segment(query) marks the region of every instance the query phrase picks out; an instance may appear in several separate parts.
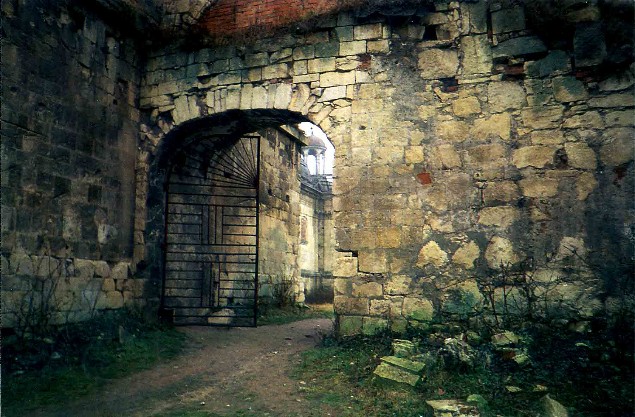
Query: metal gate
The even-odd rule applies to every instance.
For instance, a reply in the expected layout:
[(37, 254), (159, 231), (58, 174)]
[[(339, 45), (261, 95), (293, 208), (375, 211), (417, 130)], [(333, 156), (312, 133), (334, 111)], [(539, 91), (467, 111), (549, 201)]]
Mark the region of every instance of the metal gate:
[(255, 326), (257, 317), (258, 279), (258, 247), (260, 144), (258, 136), (245, 136), (226, 144), (219, 140), (205, 139), (197, 142), (175, 156), (167, 181), (165, 272), (163, 290), (163, 308), (172, 313), (175, 324), (190, 324), (226, 326)]

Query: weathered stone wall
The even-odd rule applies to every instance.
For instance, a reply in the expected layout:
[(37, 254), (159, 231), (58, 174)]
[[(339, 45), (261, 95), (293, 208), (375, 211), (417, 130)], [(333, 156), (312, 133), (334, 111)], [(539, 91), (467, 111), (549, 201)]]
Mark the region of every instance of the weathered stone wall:
[[(396, 330), (452, 312), (451, 294), (459, 291), (482, 303), (484, 281), (527, 270), (560, 310), (582, 318), (601, 311), (609, 303), (617, 281), (623, 285), (632, 271), (633, 163), (633, 93), (632, 54), (615, 58), (617, 49), (599, 22), (611, 13), (593, 6), (564, 17), (573, 29), (561, 43), (546, 43), (532, 31), (523, 5), (485, 2), (435, 2), (433, 6), (371, 13), (341, 14), (310, 33), (187, 53), (174, 48), (153, 52), (143, 81), (141, 107), (151, 115), (149, 126), (161, 126), (166, 133), (183, 122), (234, 109), (285, 109), (304, 116), (324, 129), (336, 148), (334, 206), (337, 247), (344, 253), (335, 262), (336, 288), (335, 305), (341, 333), (373, 332), (388, 325)], [(494, 299), (500, 299), (501, 288), (493, 290)]]
[[(141, 288), (130, 280), (129, 260), (132, 252), (132, 231), (134, 200), (134, 171), (138, 126), (139, 59), (133, 43), (90, 12), (67, 2), (30, 1), (26, 2), (6, 1), (2, 4), (2, 277), (3, 327), (14, 324), (14, 312), (41, 303), (30, 298), (46, 297), (54, 322), (68, 317), (85, 318), (90, 310), (120, 307), (142, 293)], [(48, 285), (55, 285), (50, 291), (40, 290)], [(43, 291), (49, 295), (35, 296)]]

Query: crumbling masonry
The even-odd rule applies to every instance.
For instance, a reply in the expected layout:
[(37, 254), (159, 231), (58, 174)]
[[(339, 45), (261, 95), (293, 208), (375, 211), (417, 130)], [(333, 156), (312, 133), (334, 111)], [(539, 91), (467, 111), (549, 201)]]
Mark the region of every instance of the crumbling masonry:
[(422, 1), (416, 2), (270, 1), (254, 6), (241, 1), (97, 1), (90, 7), (67, 1), (9, 0), (2, 2), (2, 326), (15, 326), (24, 308), (55, 295), (54, 322), (84, 319), (93, 311), (140, 304), (156, 312), (160, 301), (164, 264), (166, 166), (181, 144), (198, 135), (240, 135), (310, 121), (321, 127), (336, 148), (333, 194), (335, 305), (339, 334), (372, 333), (387, 327), (399, 332), (437, 318), (455, 318), (460, 310), (512, 300), (518, 310), (527, 311), (526, 300), (516, 287), (493, 283), (492, 277), (529, 277), (543, 303), (530, 312), (575, 324), (616, 311), (633, 292), (634, 148), (632, 2), (620, 1), (517, 2), (513, 1)]

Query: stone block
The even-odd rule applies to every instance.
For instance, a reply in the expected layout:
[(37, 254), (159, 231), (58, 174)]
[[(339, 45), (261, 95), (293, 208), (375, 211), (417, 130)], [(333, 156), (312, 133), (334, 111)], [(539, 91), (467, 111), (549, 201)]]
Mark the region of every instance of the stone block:
[(352, 289), (352, 296), (355, 297), (366, 298), (379, 297), (383, 296), (383, 289), (381, 284), (377, 282), (365, 282), (359, 283), (353, 282)]
[(597, 159), (596, 154), (586, 143), (574, 142), (574, 143), (565, 143), (565, 151), (567, 155), (567, 160), (568, 166), (574, 168), (594, 170), (597, 166)]
[(481, 108), (480, 103), (476, 97), (467, 97), (465, 98), (458, 99), (452, 102), (452, 109), (455, 115), (461, 117), (469, 116), (473, 114), (477, 114), (481, 112)]
[(277, 64), (273, 64), (263, 67), (262, 72), (262, 78), (266, 80), (273, 79), (283, 79), (289, 77), (289, 63), (279, 63)]
[(630, 92), (628, 93), (612, 94), (607, 96), (599, 97), (594, 97), (588, 100), (588, 105), (591, 107), (603, 108), (620, 107), (631, 107), (635, 106), (635, 96)]
[(552, 197), (557, 194), (558, 186), (558, 179), (547, 178), (533, 177), (531, 178), (525, 178), (519, 182), (520, 187), (524, 196), (540, 198), (547, 197)]
[(635, 126), (635, 116), (632, 110), (619, 110), (605, 113), (604, 119), (606, 126)]
[(112, 279), (119, 280), (124, 280), (128, 278), (130, 274), (129, 273), (129, 264), (126, 262), (119, 262), (111, 268), (111, 271), (110, 276)]
[(334, 277), (352, 277), (357, 275), (358, 271), (358, 257), (339, 257), (339, 256), (335, 258), (333, 273)]
[(587, 199), (590, 194), (597, 188), (598, 182), (593, 173), (589, 172), (582, 172), (576, 181), (576, 188), (577, 198), (579, 201), (583, 201)]
[(357, 41), (345, 42), (340, 42), (339, 51), (339, 56), (358, 55), (366, 53), (367, 42), (363, 40), (355, 40)]
[(564, 103), (588, 99), (588, 93), (583, 83), (574, 77), (570, 76), (566, 77), (557, 77), (552, 80), (553, 86), (554, 96), (556, 100)]
[(292, 93), (293, 92), (291, 84), (279, 84), (276, 90), (274, 104), (274, 108), (279, 109), (287, 109), (291, 101)]
[(339, 99), (346, 98), (346, 86), (338, 86), (332, 87), (325, 88), (321, 96), (318, 100), (318, 102), (333, 101)]
[(314, 45), (305, 45), (303, 46), (297, 47), (293, 49), (293, 53), (292, 54), (293, 60), (297, 61), (298, 60), (304, 60), (314, 58), (315, 54), (314, 47)]
[(421, 321), (428, 321), (432, 320), (434, 314), (434, 310), (433, 305), (431, 301), (423, 298), (409, 297), (405, 297), (403, 303), (403, 308), (402, 313), (404, 317), (410, 320)]
[(385, 283), (385, 290), (386, 294), (391, 295), (407, 295), (412, 293), (412, 287), (411, 289), (412, 282), (412, 278), (406, 275), (394, 275)]
[(504, 228), (508, 228), (516, 221), (520, 218), (520, 212), (518, 208), (509, 206), (497, 206), (495, 207), (487, 207), (482, 209), (479, 213), (478, 223), (483, 225)]
[(124, 302), (122, 293), (117, 291), (110, 291), (106, 292), (102, 292), (99, 296), (96, 303), (95, 308), (99, 310), (104, 309), (118, 309), (124, 307)]
[(487, 187), (483, 190), (483, 197), (485, 205), (496, 205), (510, 203), (516, 203), (520, 196), (520, 192), (517, 184), (512, 181), (496, 181), (494, 182), (489, 182)]
[(354, 298), (342, 296), (334, 296), (334, 309), (337, 314), (341, 314), (346, 315), (346, 314), (357, 315), (369, 315), (369, 309), (370, 303), (368, 299), (362, 298)]
[(360, 252), (358, 256), (359, 260), (359, 271), (366, 273), (385, 273), (388, 269), (386, 253), (382, 251), (365, 250)]
[(103, 261), (93, 261), (95, 268), (95, 276), (99, 277), (106, 278), (110, 276), (110, 267), (107, 262)]
[(386, 363), (382, 363), (372, 372), (379, 377), (385, 379), (399, 383), (406, 384), (415, 387), (421, 378), (421, 377), (406, 370)]
[(373, 24), (360, 25), (353, 27), (353, 36), (355, 40), (362, 40), (382, 38), (383, 28), (381, 23), (371, 23)]
[(500, 144), (488, 144), (477, 146), (467, 149), (466, 155), (466, 164), (471, 167), (478, 169), (489, 169), (499, 167), (506, 165), (506, 158), (507, 148)]
[(531, 143), (534, 145), (559, 145), (565, 142), (565, 139), (562, 130), (540, 130), (531, 132)]
[(390, 52), (390, 40), (377, 40), (375, 41), (367, 41), (367, 52), (371, 54), (384, 54)]
[(521, 120), (526, 128), (535, 129), (551, 129), (558, 124), (563, 114), (563, 106), (543, 106), (541, 107), (533, 107), (521, 110)]
[(578, 114), (565, 118), (562, 124), (563, 128), (571, 129), (590, 128), (594, 128), (599, 129), (604, 127), (603, 121), (599, 113), (595, 111), (590, 111), (580, 114)]
[(423, 146), (408, 146), (405, 151), (405, 160), (406, 164), (415, 164), (420, 163), (424, 161), (424, 151)]
[(555, 50), (550, 52), (545, 58), (535, 61), (530, 61), (525, 64), (525, 71), (528, 76), (533, 77), (543, 77), (551, 75), (556, 75), (566, 73), (571, 70), (571, 63), (569, 55), (565, 51)]
[(425, 402), (429, 407), (427, 413), (432, 415), (434, 417), (478, 417), (480, 414), (477, 406), (466, 405), (466, 404), (458, 400), (449, 399), (451, 400), (429, 400)]
[(462, 76), (467, 76), (482, 75), (491, 73), (492, 67), (492, 56), (490, 44), (486, 35), (478, 35), (474, 36), (466, 36), (461, 38), (462, 64)]
[(74, 262), (75, 276), (76, 276), (83, 280), (89, 280), (93, 278), (95, 274), (95, 265), (92, 260), (79, 259), (75, 259)]
[(491, 12), (492, 28), (493, 34), (498, 34), (510, 32), (521, 31), (525, 29), (525, 16), (523, 7), (515, 7), (511, 8), (507, 8)]
[(362, 317), (358, 316), (350, 316), (340, 315), (338, 319), (338, 332), (340, 336), (351, 336), (361, 334), (362, 330)]
[(485, 259), (490, 267), (494, 269), (500, 269), (501, 265), (505, 266), (514, 264), (520, 261), (520, 257), (516, 252), (512, 243), (510, 240), (499, 236), (494, 236), (490, 241), (485, 251)]
[(609, 141), (600, 147), (600, 159), (605, 166), (612, 167), (622, 165), (633, 160), (635, 153), (635, 142), (633, 139), (635, 132), (633, 129), (621, 128), (614, 128), (604, 132), (605, 137), (607, 137)]
[(346, 85), (355, 84), (355, 71), (350, 71), (348, 72), (329, 72), (320, 74), (319, 81), (321, 87), (326, 87), (341, 86)]
[(307, 61), (308, 69), (308, 73), (317, 73), (330, 72), (335, 71), (336, 67), (336, 58), (332, 57), (326, 58), (320, 58), (312, 59)]
[(501, 113), (499, 114), (495, 114), (487, 118), (480, 118), (474, 120), (471, 130), (471, 136), (472, 136), (479, 140), (484, 140), (494, 138), (499, 138), (505, 140), (509, 140), (511, 133), (511, 116), (507, 113)]
[(521, 168), (529, 167), (542, 168), (553, 163), (556, 149), (554, 147), (538, 145), (526, 146), (515, 150), (512, 155), (512, 162), (516, 167)]
[(457, 50), (428, 49), (421, 51), (418, 55), (418, 69), (419, 67), (421, 77), (425, 79), (433, 79), (448, 78), (456, 76), (458, 72), (459, 62)]
[(498, 113), (510, 109), (519, 109), (527, 105), (526, 94), (522, 86), (515, 82), (507, 81), (491, 82), (487, 88), (487, 94), (490, 110)]
[(376, 317), (363, 317), (362, 322), (362, 333), (365, 335), (374, 335), (386, 330), (389, 326), (388, 320)]
[(589, 23), (581, 23), (576, 26), (573, 42), (574, 58), (575, 67), (586, 67), (595, 66), (601, 64), (607, 56), (607, 52), (601, 22), (591, 22)]
[(459, 121), (446, 121), (442, 122), (438, 122), (435, 127), (435, 133), (437, 137), (441, 140), (451, 142), (461, 142), (465, 140), (469, 134), (469, 130), (468, 126), (465, 122)]
[(498, 45), (492, 48), (492, 57), (496, 60), (522, 57), (546, 52), (547, 49), (543, 42), (536, 36), (525, 36), (514, 38), (498, 43)]
[(422, 268), (428, 265), (432, 265), (437, 267), (441, 267), (448, 262), (448, 257), (446, 252), (441, 249), (437, 242), (433, 241), (430, 241), (420, 249), (418, 256), (417, 265), (418, 267)]
[(602, 81), (598, 83), (599, 90), (603, 92), (607, 92), (619, 91), (624, 90), (631, 87), (635, 84), (635, 75), (632, 70), (627, 70), (614, 75), (609, 77)]

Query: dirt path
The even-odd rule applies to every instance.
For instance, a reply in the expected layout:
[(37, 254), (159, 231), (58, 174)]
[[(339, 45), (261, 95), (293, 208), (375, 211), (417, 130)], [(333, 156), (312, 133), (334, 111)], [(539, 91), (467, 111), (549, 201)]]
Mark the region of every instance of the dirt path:
[[(66, 406), (61, 410), (43, 410), (33, 413), (33, 417), (82, 416), (108, 417), (121, 416), (185, 415), (256, 416), (306, 416), (306, 400), (303, 396), (298, 382), (290, 379), (289, 374), (294, 364), (300, 360), (299, 353), (316, 345), (323, 334), (331, 330), (332, 322), (327, 319), (312, 319), (283, 325), (272, 325), (255, 328), (236, 328), (228, 329), (196, 327), (182, 329), (192, 340), (191, 346), (177, 359), (108, 384), (98, 393)], [(188, 410), (190, 414), (175, 411)]]

